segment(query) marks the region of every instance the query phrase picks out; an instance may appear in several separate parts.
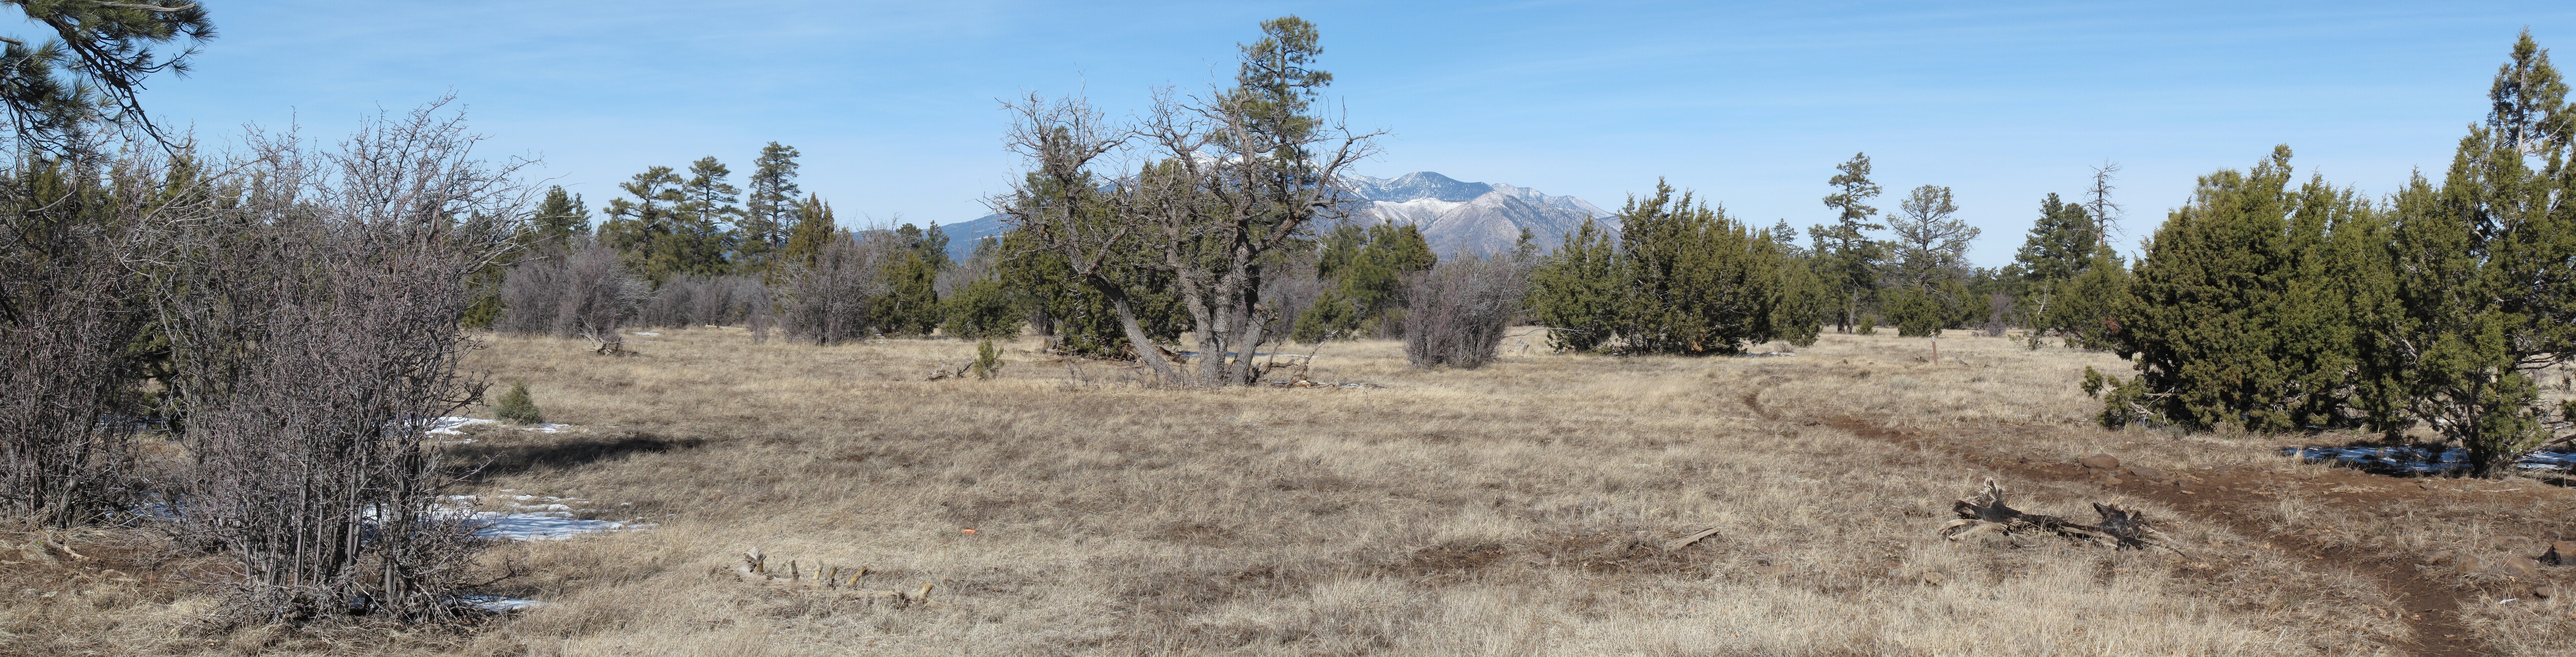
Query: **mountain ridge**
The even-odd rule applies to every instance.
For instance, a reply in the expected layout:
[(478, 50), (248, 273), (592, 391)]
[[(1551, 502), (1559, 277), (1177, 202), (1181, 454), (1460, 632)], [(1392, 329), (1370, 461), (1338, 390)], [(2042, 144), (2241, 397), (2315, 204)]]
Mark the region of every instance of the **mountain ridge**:
[[(1461, 181), (1436, 172), (1420, 171), (1389, 178), (1349, 175), (1342, 180), (1356, 198), (1351, 203), (1349, 221), (1367, 223), (1386, 222), (1415, 225), (1434, 252), (1444, 256), (1460, 253), (1493, 254), (1510, 250), (1524, 228), (1542, 250), (1555, 248), (1588, 217), (1613, 236), (1618, 233), (1618, 216), (1575, 196), (1546, 194), (1536, 189), (1509, 184)], [(1008, 228), (996, 214), (987, 216), (942, 227), (949, 237), (951, 256), (960, 260), (970, 255), (977, 241), (998, 236)]]

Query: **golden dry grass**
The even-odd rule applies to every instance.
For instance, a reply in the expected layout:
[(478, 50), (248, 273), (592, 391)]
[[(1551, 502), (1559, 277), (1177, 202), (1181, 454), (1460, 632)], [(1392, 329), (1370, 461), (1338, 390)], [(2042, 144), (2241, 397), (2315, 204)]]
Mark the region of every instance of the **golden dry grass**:
[[(2298, 490), (2301, 483), (2367, 476), (2282, 460), (2272, 449), (2302, 438), (2099, 430), (2075, 381), (2083, 367), (2118, 368), (2111, 356), (1984, 338), (1944, 338), (1937, 366), (1922, 339), (1835, 335), (1791, 358), (1630, 358), (1514, 352), (1482, 371), (1411, 371), (1393, 342), (1326, 346), (1313, 378), (1376, 384), (1371, 388), (1181, 390), (1146, 387), (1111, 363), (1062, 364), (1013, 344), (999, 380), (921, 380), (972, 356), (972, 343), (898, 339), (832, 348), (751, 340), (739, 329), (697, 329), (629, 339), (635, 358), (599, 358), (574, 341), (494, 339), (469, 362), (498, 381), (526, 380), (550, 420), (588, 427), (565, 435), (486, 429), (457, 454), (492, 464), (464, 492), (512, 491), (592, 499), (604, 517), (658, 519), (651, 529), (500, 547), (489, 561), (525, 570), (493, 590), (552, 603), (467, 633), (353, 641), (251, 628), (181, 631), (206, 604), (200, 593), (82, 604), (19, 596), (0, 615), (0, 650), (64, 654), (130, 645), (138, 652), (362, 652), (561, 655), (750, 655), (927, 654), (2372, 655), (2474, 648), (2542, 655), (2576, 650), (2568, 600), (2491, 602), (2534, 583), (2469, 572), (2448, 585), (2475, 639), (2424, 637), (2398, 581), (2368, 566), (2301, 550), (2366, 550), (2402, 562), (2437, 548), (2507, 555), (2567, 526), (2564, 491), (2525, 479), (2518, 493), (2421, 491), (2411, 480), (2377, 479), (2425, 498), (2386, 509), (2370, 498)], [(2040, 537), (1936, 538), (1951, 501), (1992, 475), (2014, 489), (2021, 509), (2090, 519), (2083, 502), (2110, 501), (2144, 507), (2190, 554), (2116, 552)], [(753, 546), (780, 560), (869, 567), (868, 588), (936, 587), (931, 605), (898, 607), (746, 584), (718, 573)], [(2067, 464), (2100, 451), (2215, 483), (2244, 471), (2281, 483), (2245, 508), (2201, 505), (2200, 497), (2255, 500), (2238, 485), (2110, 483)], [(1720, 531), (1697, 545), (1667, 552), (1664, 541), (1709, 527)]]

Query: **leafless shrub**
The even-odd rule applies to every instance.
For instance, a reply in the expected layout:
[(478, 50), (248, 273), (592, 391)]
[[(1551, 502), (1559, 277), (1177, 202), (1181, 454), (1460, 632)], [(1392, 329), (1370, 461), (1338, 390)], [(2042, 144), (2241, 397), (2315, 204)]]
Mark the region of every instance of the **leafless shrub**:
[(2003, 293), (1995, 293), (1990, 296), (1989, 315), (1982, 328), (1985, 335), (1989, 337), (2003, 337), (2009, 327), (2015, 303), (2011, 296)]
[(890, 287), (883, 274), (896, 246), (880, 232), (863, 237), (847, 234), (837, 236), (825, 245), (813, 266), (792, 274), (777, 303), (786, 334), (792, 338), (826, 346), (865, 339), (876, 333), (870, 311), (876, 298), (888, 293)]
[(726, 326), (746, 320), (753, 312), (753, 306), (768, 303), (768, 294), (757, 276), (736, 275), (709, 278), (681, 274), (671, 278), (643, 304), (637, 324), (648, 327), (683, 328), (702, 326)]
[(754, 343), (765, 342), (776, 325), (776, 298), (769, 286), (760, 283), (755, 279), (752, 285), (746, 289), (745, 310), (743, 321)]
[(476, 160), (459, 116), (441, 112), (442, 101), (398, 119), (378, 118), (328, 152), (289, 136), (253, 135), (246, 184), (217, 220), (181, 223), (171, 231), (181, 254), (158, 290), (166, 310), (163, 326), (186, 363), (178, 380), (190, 468), (172, 490), (173, 524), (181, 540), (237, 559), (245, 613), (286, 619), (326, 613), (379, 611), (410, 618), (444, 615), (475, 544), (461, 518), (434, 505), (441, 480), (440, 449), (423, 438), (428, 424), (481, 396), (482, 383), (459, 376), (460, 317), (471, 299), (467, 276), (505, 252), (525, 190), (513, 179), (517, 165)]
[(1263, 280), (1259, 293), (1260, 301), (1269, 307), (1269, 325), (1262, 330), (1271, 344), (1285, 344), (1301, 314), (1313, 306), (1325, 289), (1325, 282), (1316, 275), (1316, 256), (1311, 252), (1293, 252), (1283, 259), (1284, 263)]
[(1473, 369), (1491, 361), (1526, 296), (1527, 270), (1508, 256), (1481, 257), (1461, 255), (1445, 259), (1429, 271), (1411, 276), (1405, 288), (1409, 307), (1403, 319), (1406, 360), (1415, 367), (1448, 366)]
[(997, 238), (978, 238), (977, 244), (968, 257), (937, 273), (934, 279), (933, 289), (940, 298), (947, 299), (971, 282), (991, 278), (998, 278), (1001, 255), (998, 249)]
[[(117, 508), (123, 496), (137, 401), (131, 391), (140, 374), (125, 352), (150, 319), (138, 274), (126, 261), (139, 258), (147, 237), (142, 201), (157, 200), (161, 163), (128, 156), (105, 173), (88, 161), (41, 161), (22, 165), (0, 182), (0, 391), (0, 469), (0, 512), (60, 527), (84, 523)], [(174, 213), (194, 208), (185, 202), (172, 204)]]
[(583, 239), (583, 243), (561, 253), (518, 264), (511, 269), (502, 286), (503, 314), (493, 327), (500, 332), (518, 335), (543, 335), (568, 338), (594, 334), (614, 335), (650, 296), (648, 284), (628, 274), (615, 250)]

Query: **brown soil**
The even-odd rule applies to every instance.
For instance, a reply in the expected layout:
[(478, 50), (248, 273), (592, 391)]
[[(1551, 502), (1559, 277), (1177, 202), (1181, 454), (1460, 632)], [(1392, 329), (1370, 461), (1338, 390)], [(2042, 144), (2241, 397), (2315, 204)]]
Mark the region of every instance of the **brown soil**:
[[(2322, 568), (2341, 568), (2376, 579), (2394, 595), (2388, 610), (2409, 626), (2413, 639), (2404, 645), (2412, 654), (2443, 657), (2493, 654), (2461, 618), (2459, 608), (2474, 597), (2496, 595), (2464, 585), (2449, 569), (2419, 567), (2427, 555), (2355, 548), (2276, 531), (2260, 518), (2280, 500), (2275, 492), (2288, 479), (2305, 486), (2332, 488), (2322, 499), (2338, 511), (2424, 505), (2443, 496), (2476, 495), (2461, 490), (2461, 480), (2413, 480), (2343, 468), (2288, 474), (2240, 468), (2193, 470), (2123, 460), (2116, 470), (2093, 469), (2077, 463), (2041, 461), (2012, 454), (2030, 452), (1950, 441), (1925, 440), (1915, 432), (1878, 426), (1858, 417), (1840, 417), (1825, 424), (1864, 437), (1943, 451), (1951, 456), (2021, 479), (2071, 484), (2087, 484), (2157, 502), (2189, 514), (2189, 521), (2215, 524), (2245, 536), (2260, 537), (2264, 547), (2287, 554), (2307, 555)], [(2569, 498), (2566, 490), (2516, 491)], [(2163, 476), (2147, 477), (2132, 473), (2142, 465)], [(2049, 432), (2049, 427), (2017, 427), (2014, 432)], [(2532, 534), (2547, 532), (2544, 523), (2529, 523)], [(2229, 564), (2207, 564), (2210, 570), (2224, 570)]]

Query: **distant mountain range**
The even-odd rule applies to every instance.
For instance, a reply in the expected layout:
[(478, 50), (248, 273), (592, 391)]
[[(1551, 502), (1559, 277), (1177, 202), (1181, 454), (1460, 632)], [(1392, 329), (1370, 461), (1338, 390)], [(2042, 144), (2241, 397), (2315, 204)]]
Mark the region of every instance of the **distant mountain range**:
[(1443, 255), (1462, 252), (1488, 255), (1510, 250), (1523, 228), (1529, 230), (1540, 249), (1552, 249), (1562, 243), (1564, 234), (1575, 231), (1588, 216), (1615, 234), (1618, 220), (1613, 214), (1577, 197), (1548, 195), (1533, 189), (1498, 183), (1462, 182), (1434, 172), (1415, 172), (1389, 179), (1354, 176), (1345, 179), (1356, 195), (1368, 201), (1364, 211), (1353, 214), (1383, 221), (1417, 226), (1436, 253)]
[[(1357, 197), (1350, 220), (1374, 223), (1379, 221), (1416, 225), (1435, 252), (1444, 255), (1459, 253), (1491, 254), (1510, 250), (1523, 228), (1529, 230), (1541, 250), (1555, 248), (1589, 216), (1614, 236), (1618, 230), (1617, 216), (1577, 197), (1548, 195), (1529, 188), (1500, 183), (1464, 182), (1433, 172), (1415, 172), (1390, 179), (1351, 175), (1345, 181)], [(981, 239), (997, 237), (1008, 228), (996, 214), (941, 228), (949, 237), (952, 258), (966, 258)]]

